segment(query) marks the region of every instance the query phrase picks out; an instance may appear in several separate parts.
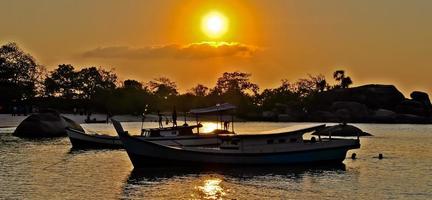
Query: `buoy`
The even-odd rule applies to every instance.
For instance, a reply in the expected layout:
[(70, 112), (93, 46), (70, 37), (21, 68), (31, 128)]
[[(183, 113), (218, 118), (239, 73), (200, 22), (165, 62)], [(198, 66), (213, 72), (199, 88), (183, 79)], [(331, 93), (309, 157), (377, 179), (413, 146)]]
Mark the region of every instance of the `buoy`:
[(355, 160), (356, 158), (356, 153), (352, 153), (351, 158), (351, 159)]
[(381, 152), (378, 157), (379, 159), (383, 159), (383, 154)]

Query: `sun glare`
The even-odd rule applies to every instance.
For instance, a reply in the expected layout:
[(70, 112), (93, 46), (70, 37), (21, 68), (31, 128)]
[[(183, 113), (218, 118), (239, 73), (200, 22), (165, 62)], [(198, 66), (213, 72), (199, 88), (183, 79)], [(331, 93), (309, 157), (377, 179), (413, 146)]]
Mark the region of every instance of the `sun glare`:
[(203, 17), (202, 22), (202, 31), (209, 37), (214, 39), (219, 38), (225, 34), (228, 30), (228, 19), (222, 14), (218, 12), (212, 12)]

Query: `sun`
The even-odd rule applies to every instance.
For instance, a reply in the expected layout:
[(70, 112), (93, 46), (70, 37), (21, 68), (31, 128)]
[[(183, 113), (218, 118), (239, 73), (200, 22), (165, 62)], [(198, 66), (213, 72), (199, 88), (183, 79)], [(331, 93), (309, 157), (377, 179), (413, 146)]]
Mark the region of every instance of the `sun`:
[(222, 13), (215, 11), (209, 13), (203, 17), (201, 27), (202, 27), (202, 31), (209, 37), (214, 39), (222, 37), (228, 30), (228, 19)]

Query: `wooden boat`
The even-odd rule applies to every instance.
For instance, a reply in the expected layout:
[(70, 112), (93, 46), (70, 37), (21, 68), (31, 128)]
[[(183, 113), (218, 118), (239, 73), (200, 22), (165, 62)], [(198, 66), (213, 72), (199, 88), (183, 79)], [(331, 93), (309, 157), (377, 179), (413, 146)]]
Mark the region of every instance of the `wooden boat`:
[(257, 135), (253, 134), (237, 135), (220, 135), (217, 137), (221, 140), (221, 144), (218, 148), (195, 147), (176, 147), (164, 145), (149, 141), (141, 140), (130, 136), (126, 131), (118, 132), (120, 138), (127, 152), (129, 157), (135, 168), (141, 168), (162, 165), (178, 166), (179, 165), (273, 165), (286, 164), (303, 164), (321, 162), (340, 163), (344, 160), (348, 150), (360, 147), (359, 139), (348, 139), (322, 138), (318, 141), (314, 138), (310, 140), (303, 140), (303, 134), (324, 128), (326, 125), (320, 125), (292, 131), (278, 133)]
[[(232, 132), (225, 130), (215, 130), (209, 133), (199, 134), (199, 130), (202, 126), (197, 117), (197, 124), (189, 126), (190, 125), (177, 126), (161, 128), (157, 128), (141, 129), (141, 135), (134, 135), (133, 137), (137, 139), (151, 141), (159, 144), (173, 146), (214, 146), (220, 144), (220, 141), (217, 135), (222, 134), (232, 134)], [(66, 131), (74, 149), (116, 149), (123, 148), (123, 144), (118, 136), (114, 136), (98, 134), (89, 134), (76, 129), (67, 128)], [(235, 109), (235, 106), (228, 104), (224, 104), (207, 108), (198, 109), (194, 109), (189, 112), (195, 115), (200, 115), (210, 113), (219, 112), (217, 113), (228, 111)], [(124, 132), (123, 128), (118, 120), (112, 119), (111, 120), (117, 132)], [(193, 133), (193, 129), (197, 129), (197, 133)]]
[[(132, 136), (140, 140), (145, 140), (155, 142), (159, 144), (173, 146), (213, 146), (217, 145), (221, 141), (216, 137), (216, 133), (204, 134), (197, 135), (191, 131), (198, 126), (188, 126), (186, 127), (175, 127), (156, 129), (146, 129), (148, 134)], [(73, 149), (120, 149), (124, 147), (121, 141), (118, 136), (114, 136), (97, 134), (89, 134), (76, 129), (67, 128), (67, 133), (72, 145)], [(117, 126), (116, 130), (121, 127), (120, 122), (113, 120), (113, 124)], [(122, 128), (119, 130), (123, 131)], [(176, 134), (181, 133), (183, 134)]]

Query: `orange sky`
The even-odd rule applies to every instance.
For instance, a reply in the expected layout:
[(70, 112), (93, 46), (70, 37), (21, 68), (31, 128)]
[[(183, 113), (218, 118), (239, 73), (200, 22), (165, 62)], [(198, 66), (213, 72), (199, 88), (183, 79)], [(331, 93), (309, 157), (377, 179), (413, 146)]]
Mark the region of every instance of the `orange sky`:
[[(329, 80), (334, 69), (345, 69), (357, 85), (368, 83), (381, 83), (394, 84), (406, 94), (413, 90), (423, 90), (431, 92), (432, 56), (432, 1), (426, 0), (362, 0), (310, 0), (306, 1), (294, 0), (246, 0), (242, 1), (224, 0), (207, 1), (203, 0), (148, 0), (144, 1), (132, 0), (75, 0), (59, 1), (55, 0), (17, 1), (0, 1), (0, 42), (16, 41), (26, 50), (33, 54), (40, 63), (51, 69), (62, 63), (70, 63), (78, 67), (94, 65), (115, 68), (121, 79), (131, 78), (146, 81), (159, 76), (166, 76), (176, 81), (183, 91), (199, 83), (213, 86), (222, 72), (238, 70), (253, 73), (252, 79), (263, 88), (277, 86), (283, 78), (294, 81), (309, 74), (324, 74)], [(224, 14), (229, 20), (228, 33), (216, 41), (227, 42), (217, 48), (204, 42), (213, 40), (207, 37), (201, 30), (201, 18), (214, 9)]]

